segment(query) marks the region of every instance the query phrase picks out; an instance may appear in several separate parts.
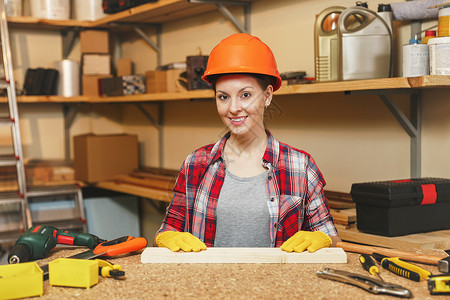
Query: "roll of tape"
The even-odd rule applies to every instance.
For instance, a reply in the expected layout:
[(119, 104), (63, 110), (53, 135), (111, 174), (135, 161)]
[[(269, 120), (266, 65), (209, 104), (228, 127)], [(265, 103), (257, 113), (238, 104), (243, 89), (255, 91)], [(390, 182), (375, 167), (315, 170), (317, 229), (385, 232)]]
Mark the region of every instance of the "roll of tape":
[(65, 59), (66, 60), (59, 61), (55, 63), (55, 68), (59, 71), (58, 90), (57, 94), (61, 96), (68, 97), (79, 96), (80, 92), (79, 63), (76, 61)]

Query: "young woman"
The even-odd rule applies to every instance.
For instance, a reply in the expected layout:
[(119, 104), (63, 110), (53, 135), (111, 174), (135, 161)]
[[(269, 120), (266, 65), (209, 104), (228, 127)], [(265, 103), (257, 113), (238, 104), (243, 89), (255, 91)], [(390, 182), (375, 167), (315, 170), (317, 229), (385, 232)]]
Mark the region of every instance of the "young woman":
[(301, 252), (307, 249), (312, 252), (324, 247), (328, 247), (340, 240), (330, 214), (326, 199), (323, 194), (324, 180), (312, 157), (307, 153), (280, 142), (264, 127), (264, 110), (270, 105), (274, 92), (282, 85), (275, 59), (269, 47), (256, 37), (243, 33), (232, 35), (220, 42), (211, 52), (203, 79), (211, 84), (214, 90), (218, 114), (230, 131), (217, 143), (201, 147), (189, 155), (183, 163), (174, 189), (175, 195), (168, 209), (162, 225), (155, 238), (155, 245), (177, 251), (200, 251), (210, 247), (279, 247), (283, 250)]

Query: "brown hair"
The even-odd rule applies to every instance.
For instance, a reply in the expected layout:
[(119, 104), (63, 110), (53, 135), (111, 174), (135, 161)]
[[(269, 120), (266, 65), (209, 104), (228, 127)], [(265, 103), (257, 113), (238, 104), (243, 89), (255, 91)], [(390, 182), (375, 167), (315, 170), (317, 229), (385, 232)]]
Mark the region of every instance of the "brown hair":
[(219, 78), (226, 75), (240, 74), (247, 75), (251, 76), (255, 78), (262, 89), (263, 90), (264, 90), (270, 85), (274, 86), (275, 80), (272, 76), (265, 75), (261, 74), (251, 73), (225, 73), (227, 74), (222, 74), (212, 75), (208, 76), (208, 79), (215, 93), (216, 89), (216, 84)]

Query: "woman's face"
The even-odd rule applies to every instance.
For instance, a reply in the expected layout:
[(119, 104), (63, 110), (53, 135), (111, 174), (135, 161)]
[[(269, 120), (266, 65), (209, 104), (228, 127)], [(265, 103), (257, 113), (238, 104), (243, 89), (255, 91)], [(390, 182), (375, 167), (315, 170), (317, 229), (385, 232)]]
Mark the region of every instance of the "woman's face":
[(219, 78), (216, 84), (216, 101), (218, 113), (225, 125), (228, 127), (232, 134), (241, 135), (257, 134), (264, 130), (264, 125), (263, 121), (264, 113), (264, 107), (269, 105), (271, 101), (273, 93), (273, 89), (270, 84), (264, 91), (260, 86), (256, 78), (252, 76), (243, 74), (233, 74), (229, 75), (225, 75)]

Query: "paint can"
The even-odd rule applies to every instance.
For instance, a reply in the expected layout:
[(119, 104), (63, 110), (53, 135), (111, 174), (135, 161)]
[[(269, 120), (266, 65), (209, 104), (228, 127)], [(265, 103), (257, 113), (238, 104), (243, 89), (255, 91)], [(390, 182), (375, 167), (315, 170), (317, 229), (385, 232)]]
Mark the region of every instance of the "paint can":
[(65, 20), (70, 19), (70, 0), (34, 0), (30, 1), (31, 7), (31, 13), (33, 17), (45, 19), (58, 20)]
[(103, 17), (108, 16), (103, 12), (102, 1), (103, 0), (75, 0), (74, 3), (74, 19), (81, 20), (85, 20), (94, 21)]
[(415, 77), (419, 76), (428, 75), (430, 71), (429, 62), (429, 50), (428, 45), (424, 44), (419, 44), (416, 39), (411, 39), (409, 44), (403, 46), (403, 77)]
[(446, 6), (445, 7), (440, 9), (438, 13), (438, 36), (441, 37), (450, 36), (450, 7)]
[(22, 0), (6, 0), (5, 3), (7, 16), (11, 16), (14, 17), (21, 16), (23, 15), (23, 11)]
[(430, 75), (450, 75), (450, 37), (438, 37), (432, 39), (428, 41), (430, 60)]

